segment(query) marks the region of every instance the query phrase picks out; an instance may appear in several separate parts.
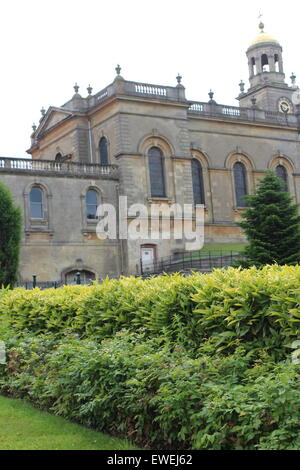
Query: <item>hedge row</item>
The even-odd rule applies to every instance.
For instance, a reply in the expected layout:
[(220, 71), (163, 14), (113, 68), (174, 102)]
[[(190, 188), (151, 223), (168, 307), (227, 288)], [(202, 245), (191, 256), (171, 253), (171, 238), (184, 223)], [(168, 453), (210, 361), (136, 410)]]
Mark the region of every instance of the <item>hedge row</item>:
[(300, 297), (300, 267), (269, 266), (259, 270), (252, 268), (248, 270), (231, 269), (214, 271), (211, 275), (194, 274), (185, 278), (178, 275), (147, 279), (124, 278), (120, 280), (107, 280), (91, 287), (71, 286), (43, 291), (18, 289), (0, 292), (0, 339), (7, 342), (8, 364), (0, 367), (0, 392), (28, 398), (41, 407), (98, 429), (128, 437), (145, 447), (171, 449), (300, 449), (299, 416), (300, 409), (299, 365), (291, 362), (291, 344), (299, 346)]
[(145, 447), (167, 449), (300, 449), (300, 426), (298, 417), (300, 412), (299, 366), (291, 364), (290, 360), (275, 364), (265, 353), (253, 364), (253, 357), (240, 346), (232, 355), (220, 357), (216, 355), (207, 356), (203, 353), (198, 359), (191, 359), (179, 345), (171, 352), (162, 338), (148, 339), (143, 335), (122, 331), (113, 338), (99, 343), (86, 340), (80, 340), (70, 336), (60, 340), (52, 335), (32, 336), (25, 334), (23, 339), (7, 341), (8, 361), (7, 366), (0, 366), (0, 392), (23, 398), (27, 398), (42, 408), (89, 426), (115, 434), (125, 436)]
[(233, 349), (241, 342), (249, 344), (249, 348), (266, 348), (279, 358), (283, 356), (283, 345), (290, 344), (292, 340), (299, 339), (300, 306), (300, 266), (269, 266), (259, 270), (255, 268), (244, 270), (231, 268), (227, 270), (216, 270), (210, 276), (197, 273), (185, 278), (179, 275), (165, 276), (144, 280), (133, 278), (123, 278), (119, 280), (106, 280), (100, 285), (86, 286), (67, 286), (57, 289), (27, 291), (21, 288), (10, 291), (0, 297), (0, 314), (18, 333), (27, 330), (35, 334), (48, 332), (63, 335), (67, 332), (77, 333), (81, 338), (101, 339), (112, 337), (123, 328), (133, 332), (143, 328), (148, 338), (163, 334), (172, 344), (181, 344), (191, 351), (197, 350), (201, 342), (208, 340), (220, 349)]

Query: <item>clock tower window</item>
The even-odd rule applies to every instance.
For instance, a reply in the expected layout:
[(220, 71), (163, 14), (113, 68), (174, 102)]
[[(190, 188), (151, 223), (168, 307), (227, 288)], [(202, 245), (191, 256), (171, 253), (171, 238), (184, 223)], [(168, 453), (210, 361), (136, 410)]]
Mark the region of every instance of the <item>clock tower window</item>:
[(267, 54), (263, 54), (261, 57), (261, 61), (262, 69), (263, 72), (268, 72), (270, 71), (268, 58)]

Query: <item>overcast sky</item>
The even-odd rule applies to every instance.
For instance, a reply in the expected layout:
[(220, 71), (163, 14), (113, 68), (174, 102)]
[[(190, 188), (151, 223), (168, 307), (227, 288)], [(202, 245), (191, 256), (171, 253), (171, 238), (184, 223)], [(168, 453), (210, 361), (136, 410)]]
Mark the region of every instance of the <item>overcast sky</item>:
[(0, 156), (24, 157), (29, 146), (32, 122), (38, 124), (41, 107), (60, 106), (72, 97), (75, 80), (80, 86), (79, 93), (86, 97), (86, 87), (91, 84), (95, 93), (111, 83), (115, 76), (115, 66), (119, 63), (122, 68), (122, 76), (128, 80), (165, 85), (175, 85), (178, 72), (183, 76), (182, 83), (186, 88), (187, 99), (207, 102), (210, 87), (214, 91), (216, 101), (223, 104), (239, 105), (235, 98), (239, 93), (238, 84), (242, 78), (248, 85), (248, 68), (245, 52), (250, 43), (258, 34), (259, 10), (264, 14), (265, 31), (275, 36), (283, 47), (284, 70), (289, 84), (291, 72), (296, 74), (300, 84), (299, 29), (300, 0), (290, 0), (284, 3), (271, 0), (253, 0), (249, 1), (233, 0), (150, 0), (50, 0), (2, 0), (0, 4), (0, 22), (1, 68), (0, 79), (1, 101), (0, 127), (1, 131)]

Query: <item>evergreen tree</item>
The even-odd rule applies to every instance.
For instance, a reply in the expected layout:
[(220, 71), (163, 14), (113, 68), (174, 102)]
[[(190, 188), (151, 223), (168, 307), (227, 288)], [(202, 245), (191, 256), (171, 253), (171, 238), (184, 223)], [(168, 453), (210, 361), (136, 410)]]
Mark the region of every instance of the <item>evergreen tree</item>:
[(294, 204), (290, 195), (285, 189), (285, 185), (272, 171), (268, 171), (265, 177), (259, 184), (257, 194), (246, 197), (248, 207), (243, 214), (244, 221), (237, 224), (243, 228), (248, 239), (249, 244), (243, 253), (248, 260), (247, 265), (254, 265), (258, 266), (266, 264), (293, 264), (300, 261), (300, 217), (298, 214), (298, 204)]
[(2, 285), (6, 286), (10, 285), (12, 287), (17, 279), (17, 273), (19, 257), (22, 220), (20, 208), (15, 206), (9, 189), (0, 182), (0, 289)]

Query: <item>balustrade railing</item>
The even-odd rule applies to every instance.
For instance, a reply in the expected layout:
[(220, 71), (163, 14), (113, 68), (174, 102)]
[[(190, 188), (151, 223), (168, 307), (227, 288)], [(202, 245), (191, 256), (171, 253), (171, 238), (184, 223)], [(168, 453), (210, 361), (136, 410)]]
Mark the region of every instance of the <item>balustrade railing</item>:
[(4, 157), (0, 157), (0, 171), (9, 171), (38, 172), (61, 173), (73, 175), (88, 175), (107, 176), (116, 178), (118, 175), (118, 167), (115, 165), (108, 165), (90, 164), (71, 162), (59, 162), (47, 160), (17, 159), (8, 158)]
[(163, 96), (166, 97), (167, 95), (167, 89), (163, 87), (159, 86), (154, 86), (145, 84), (141, 84), (138, 83), (134, 84), (135, 92), (137, 93), (149, 95)]
[(260, 122), (277, 123), (280, 125), (297, 126), (298, 122), (297, 116), (293, 114), (286, 114), (274, 111), (265, 111), (258, 108), (248, 108), (224, 105), (213, 102), (196, 102), (194, 101), (188, 102), (185, 97), (185, 89), (181, 86), (174, 87), (128, 81), (124, 80), (119, 80), (114, 82), (96, 94), (87, 98), (85, 105), (90, 108), (104, 101), (114, 95), (136, 96), (146, 98), (154, 98), (175, 101), (180, 101), (189, 104), (188, 113), (190, 114), (217, 117), (221, 117), (230, 119)]
[(214, 117), (224, 117), (249, 121), (262, 122), (277, 123), (281, 125), (294, 126), (298, 125), (297, 116), (293, 114), (286, 114), (274, 111), (267, 111), (256, 108), (246, 108), (222, 105), (220, 104), (201, 102), (190, 102), (190, 106), (188, 110), (188, 114), (196, 114)]
[(106, 98), (108, 97), (108, 91), (107, 89), (97, 94), (96, 98), (98, 102), (102, 101)]
[(185, 89), (182, 87), (173, 87), (142, 83), (126, 81), (124, 81), (123, 88), (123, 92), (124, 94), (140, 96), (147, 97), (154, 97), (161, 98), (174, 101), (185, 101)]

